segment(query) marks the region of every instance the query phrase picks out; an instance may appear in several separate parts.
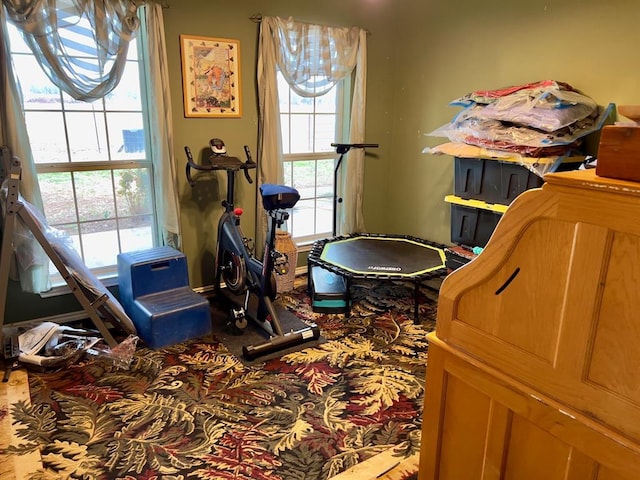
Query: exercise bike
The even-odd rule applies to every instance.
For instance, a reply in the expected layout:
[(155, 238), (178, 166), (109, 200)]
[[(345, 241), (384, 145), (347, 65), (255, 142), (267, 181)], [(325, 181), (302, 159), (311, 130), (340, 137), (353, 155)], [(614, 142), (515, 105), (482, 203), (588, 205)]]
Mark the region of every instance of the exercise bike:
[(286, 210), (293, 208), (300, 197), (297, 189), (283, 185), (263, 184), (259, 188), (263, 206), (268, 216), (268, 225), (262, 261), (254, 255), (251, 240), (243, 235), (240, 225), (242, 209), (234, 206), (235, 174), (242, 170), (247, 181), (254, 183), (248, 171), (257, 167), (251, 156), (248, 146), (244, 147), (246, 161), (227, 155), (225, 143), (220, 139), (211, 139), (210, 144), (211, 154), (208, 165), (195, 164), (189, 146), (184, 146), (187, 158), (186, 176), (190, 186), (195, 186), (195, 180), (190, 173), (192, 169), (200, 171), (225, 171), (227, 179), (226, 199), (222, 201), (224, 211), (219, 219), (215, 266), (215, 287), (217, 293), (222, 293), (222, 282), (229, 292), (237, 297), (245, 296), (241, 304), (234, 302), (226, 325), (238, 334), (246, 328), (250, 297), (252, 293), (257, 299), (256, 313), (251, 319), (269, 335), (269, 339), (258, 344), (243, 346), (243, 355), (251, 360), (263, 355), (319, 338), (319, 328), (315, 324), (301, 329), (284, 332), (279, 316), (273, 304), (277, 294), (276, 274), (286, 274), (289, 268), (287, 255), (275, 249), (276, 230), (281, 227), (290, 216)]

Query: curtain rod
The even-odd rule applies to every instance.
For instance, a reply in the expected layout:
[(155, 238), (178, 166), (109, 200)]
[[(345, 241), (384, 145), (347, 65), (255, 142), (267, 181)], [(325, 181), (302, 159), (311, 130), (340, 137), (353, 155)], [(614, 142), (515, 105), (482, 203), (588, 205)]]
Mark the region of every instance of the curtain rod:
[[(263, 17), (261, 13), (257, 13), (250, 16), (249, 19), (255, 23), (261, 23)], [(367, 36), (371, 35), (370, 31), (365, 29), (364, 29), (367, 35)], [(310, 22), (299, 22), (301, 23), (305, 23), (310, 24)], [(343, 27), (336, 27), (339, 28), (345, 28)]]

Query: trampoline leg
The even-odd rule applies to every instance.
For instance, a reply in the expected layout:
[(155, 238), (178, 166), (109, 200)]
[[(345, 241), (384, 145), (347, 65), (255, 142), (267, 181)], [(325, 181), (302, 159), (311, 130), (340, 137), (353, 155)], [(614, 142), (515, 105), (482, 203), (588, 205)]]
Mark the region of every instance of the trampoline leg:
[(351, 289), (351, 278), (347, 277), (346, 280), (346, 290), (345, 294), (346, 304), (345, 317), (348, 318), (350, 317), (351, 303), (351, 297), (350, 293)]
[(417, 279), (414, 283), (415, 283), (414, 292), (414, 324), (418, 325), (419, 323), (419, 299), (420, 283)]

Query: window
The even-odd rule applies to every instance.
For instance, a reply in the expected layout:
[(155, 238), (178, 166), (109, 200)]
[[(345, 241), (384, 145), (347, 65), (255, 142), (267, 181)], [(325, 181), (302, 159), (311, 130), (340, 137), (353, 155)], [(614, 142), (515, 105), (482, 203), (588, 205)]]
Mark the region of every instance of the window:
[[(124, 74), (117, 88), (104, 98), (90, 103), (75, 100), (50, 82), (14, 26), (9, 24), (12, 58), (22, 94), (26, 122), (44, 206), (44, 213), (50, 226), (68, 235), (86, 264), (101, 278), (115, 276), (117, 269), (117, 253), (151, 247), (157, 239), (153, 195), (151, 155), (148, 148), (145, 107), (145, 100), (141, 94), (141, 76), (143, 71), (137, 39), (131, 42)], [(64, 283), (52, 263), (50, 268), (53, 286)]]
[(310, 243), (317, 239), (331, 236), (333, 231), (334, 168), (337, 160), (335, 149), (330, 145), (342, 138), (345, 130), (343, 119), (348, 118), (343, 92), (348, 90), (348, 80), (344, 80), (323, 96), (311, 98), (302, 97), (293, 92), (282, 75), (278, 72), (278, 86), (284, 165), (285, 184), (295, 187), (299, 191), (301, 198), (293, 210), (289, 222), (289, 231), (298, 244)]

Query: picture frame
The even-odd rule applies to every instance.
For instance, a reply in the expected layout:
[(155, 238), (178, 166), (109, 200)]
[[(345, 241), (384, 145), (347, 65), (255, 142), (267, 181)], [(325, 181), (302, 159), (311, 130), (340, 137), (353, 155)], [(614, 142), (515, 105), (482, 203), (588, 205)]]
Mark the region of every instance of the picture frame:
[(241, 117), (240, 45), (238, 40), (222, 38), (216, 38), (181, 34), (180, 39), (183, 87), (184, 111), (184, 117), (225, 118)]

